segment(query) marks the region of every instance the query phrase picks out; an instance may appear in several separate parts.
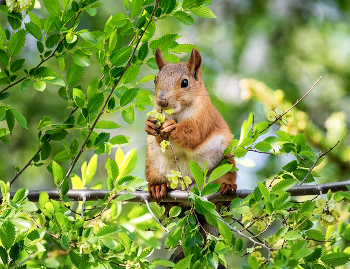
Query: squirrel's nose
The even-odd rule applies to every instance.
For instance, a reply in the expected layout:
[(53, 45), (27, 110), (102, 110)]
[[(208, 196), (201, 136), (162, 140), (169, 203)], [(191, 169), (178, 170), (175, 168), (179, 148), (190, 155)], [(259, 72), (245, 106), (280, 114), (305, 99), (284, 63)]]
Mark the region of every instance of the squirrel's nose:
[(163, 93), (160, 93), (158, 97), (157, 102), (159, 106), (164, 107), (168, 106), (168, 102)]

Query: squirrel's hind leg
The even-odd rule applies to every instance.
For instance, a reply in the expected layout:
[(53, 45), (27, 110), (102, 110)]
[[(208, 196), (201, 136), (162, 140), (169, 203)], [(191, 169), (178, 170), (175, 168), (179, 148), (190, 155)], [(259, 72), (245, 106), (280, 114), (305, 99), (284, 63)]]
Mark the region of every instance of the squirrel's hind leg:
[(227, 173), (218, 179), (217, 183), (221, 184), (219, 191), (220, 194), (223, 195), (229, 194), (233, 194), (235, 193), (237, 188), (236, 181), (236, 172), (229, 172)]

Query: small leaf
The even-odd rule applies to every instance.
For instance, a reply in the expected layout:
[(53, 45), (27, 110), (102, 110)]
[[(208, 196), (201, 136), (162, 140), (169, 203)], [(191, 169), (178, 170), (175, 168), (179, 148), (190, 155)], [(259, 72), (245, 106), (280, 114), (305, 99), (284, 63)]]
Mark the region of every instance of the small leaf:
[(112, 121), (98, 121), (95, 127), (95, 128), (100, 129), (116, 129), (122, 127), (116, 123)]
[(28, 189), (26, 189), (22, 188), (22, 189), (17, 190), (12, 200), (13, 200), (14, 203), (18, 203), (22, 201), (26, 196), (27, 198), (28, 193)]
[(350, 260), (350, 256), (348, 253), (340, 252), (333, 252), (335, 253), (330, 253), (325, 255), (321, 257), (321, 261), (325, 263), (326, 265), (330, 266), (335, 267), (343, 265), (349, 261)]
[(254, 146), (255, 148), (256, 149), (262, 152), (267, 152), (271, 150), (272, 148), (270, 144), (266, 142), (263, 141), (258, 143)]
[(131, 3), (131, 18), (135, 18), (136, 16), (140, 15), (142, 8), (143, 4), (143, 0), (133, 0)]
[(247, 151), (245, 148), (242, 148), (238, 147), (240, 148), (235, 148), (233, 152), (236, 157), (241, 158), (239, 157), (244, 157), (246, 155)]
[(197, 184), (198, 188), (201, 188), (202, 184), (203, 186), (204, 178), (203, 173), (201, 168), (198, 163), (194, 162), (196, 161), (191, 160), (190, 163), (190, 168), (194, 178)]
[(82, 75), (83, 71), (83, 67), (79, 66), (74, 63), (73, 63), (70, 68), (67, 75), (67, 82), (68, 86), (71, 86), (76, 84), (80, 79)]
[(218, 192), (220, 188), (220, 184), (212, 183), (205, 185), (202, 190), (201, 192), (201, 196), (204, 196)]
[(23, 29), (21, 29), (14, 34), (9, 41), (7, 48), (8, 48), (8, 55), (11, 57), (13, 57), (19, 54), (21, 51), (24, 45), (25, 41), (25, 30)]
[(82, 108), (83, 106), (84, 108), (85, 100), (85, 96), (83, 92), (81, 92), (83, 91), (77, 88), (73, 88), (73, 97), (74, 101), (78, 107)]
[(38, 81), (34, 83), (33, 86), (36, 90), (41, 92), (45, 90), (46, 88), (46, 83), (43, 81)]
[(204, 6), (198, 6), (200, 7), (195, 7), (190, 9), (192, 13), (200, 17), (205, 18), (217, 18), (213, 12), (208, 8)]
[(131, 106), (129, 107), (125, 110), (122, 111), (122, 116), (126, 123), (127, 122), (129, 124), (133, 124), (135, 120), (135, 115), (134, 108)]
[(176, 13), (175, 11), (174, 17), (182, 23), (189, 26), (192, 25), (194, 25), (194, 20), (191, 15), (190, 15), (183, 11), (177, 11)]
[(231, 170), (233, 166), (232, 164), (225, 164), (218, 167), (213, 170), (209, 177), (208, 182), (209, 183), (219, 178)]
[(47, 10), (53, 15), (57, 17), (61, 17), (61, 7), (58, 1), (56, 0), (44, 0), (44, 4)]
[(15, 109), (11, 109), (12, 114), (13, 112), (14, 117), (20, 125), (24, 128), (28, 129), (27, 126), (27, 122), (24, 116), (19, 111)]
[(120, 101), (120, 106), (125, 106), (131, 102), (136, 97), (139, 90), (139, 88), (130, 88), (132, 89), (128, 89), (123, 95)]
[(306, 236), (310, 239), (313, 239), (317, 241), (325, 241), (325, 238), (321, 232), (317, 230), (313, 229), (310, 229), (305, 232)]

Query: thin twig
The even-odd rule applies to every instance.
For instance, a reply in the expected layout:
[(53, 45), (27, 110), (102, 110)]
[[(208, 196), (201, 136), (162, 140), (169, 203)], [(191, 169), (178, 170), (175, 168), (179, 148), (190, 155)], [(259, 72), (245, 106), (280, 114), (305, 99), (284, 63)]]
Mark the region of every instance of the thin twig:
[(172, 145), (170, 141), (170, 139), (168, 139), (168, 141), (169, 143), (173, 154), (178, 168), (178, 170), (181, 174), (182, 175), (180, 179), (183, 183), (185, 187), (187, 192), (188, 192), (188, 188), (183, 178), (183, 176), (179, 166), (178, 159), (178, 158), (175, 153)]
[(252, 115), (253, 119), (252, 120), (251, 133), (251, 137), (253, 137), (254, 133), (253, 128), (254, 130), (254, 112)]
[(303, 99), (307, 96), (320, 80), (322, 77), (321, 75), (318, 80), (314, 83), (307, 93), (301, 98), (296, 101), (290, 108), (281, 115), (275, 119), (272, 123), (268, 124), (268, 126), (261, 131), (260, 132), (259, 134), (263, 133), (263, 132), (269, 128), (275, 123), (279, 120), (283, 118), (282, 117), (286, 114), (294, 107)]
[(170, 233), (170, 231), (161, 224), (161, 223), (155, 215), (150, 207), (149, 203), (147, 198), (144, 198), (144, 201), (149, 211), (149, 212), (156, 221), (166, 233)]
[(82, 219), (84, 219), (84, 215), (86, 200), (86, 196), (83, 196), (83, 201), (81, 202), (83, 202), (81, 211), (81, 215), (80, 213)]
[(246, 238), (255, 244), (261, 246), (266, 249), (267, 249), (268, 253), (268, 261), (270, 258), (270, 251), (273, 249), (269, 247), (266, 244), (262, 243), (259, 242), (254, 239), (253, 238), (246, 235), (238, 230), (237, 230), (231, 226), (223, 220), (219, 218), (216, 219), (223, 223), (229, 228), (233, 231)]
[[(58, 44), (53, 52), (50, 56), (45, 59), (40, 60), (42, 61), (33, 69), (35, 70), (39, 67), (45, 62), (51, 58), (55, 56), (57, 51), (66, 38), (66, 35)], [(0, 93), (6, 92), (5, 91), (21, 82), (25, 79), (27, 78), (27, 75), (16, 82), (7, 86), (7, 87), (0, 91)], [(83, 11), (80, 11), (76, 16), (73, 24), (73, 26), (75, 22), (81, 13)]]
[[(89, 132), (80, 149), (80, 150), (72, 163), (66, 175), (67, 179), (69, 177), (79, 158), (83, 152), (86, 144), (90, 137), (96, 125), (103, 113), (105, 108), (115, 89), (130, 66), (133, 58), (140, 43), (143, 36), (150, 24), (153, 19), (155, 11), (157, 8), (159, 1), (160, 0), (156, 0), (155, 6), (147, 25), (146, 26), (144, 30), (140, 36), (134, 49), (125, 68), (124, 68), (123, 72), (120, 76), (117, 81), (113, 86), (106, 100), (103, 105), (101, 110), (97, 116)], [(60, 185), (61, 186), (63, 182), (63, 180)]]
[[(28, 166), (30, 166), (35, 156), (41, 152), (42, 148), (43, 147), (39, 147), (39, 148), (35, 154), (33, 156), (21, 170), (17, 173), (15, 177), (11, 180), (10, 185), (12, 185), (21, 174), (26, 170)], [(78, 108), (77, 106), (76, 108), (71, 111), (69, 115), (63, 122), (64, 125), (65, 123), (68, 119), (69, 118), (75, 113)], [(46, 142), (50, 142), (52, 140), (50, 139)]]
[(308, 172), (304, 178), (298, 185), (300, 186), (306, 181), (308, 177), (311, 173), (312, 171), (316, 166), (318, 162), (321, 158), (327, 154), (337, 146), (340, 142), (339, 140), (337, 143), (326, 152), (319, 155), (315, 162), (310, 168)]
[(245, 147), (244, 148), (248, 151), (255, 152), (265, 154), (273, 155), (274, 156), (278, 156), (278, 155), (271, 152), (264, 152), (254, 149), (249, 149)]

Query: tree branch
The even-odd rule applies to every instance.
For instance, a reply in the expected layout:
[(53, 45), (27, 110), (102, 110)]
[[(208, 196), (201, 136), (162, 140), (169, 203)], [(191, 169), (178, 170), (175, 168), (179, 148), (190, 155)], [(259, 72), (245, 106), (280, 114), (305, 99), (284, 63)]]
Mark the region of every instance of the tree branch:
[(279, 120), (285, 115), (294, 107), (303, 99), (307, 96), (320, 80), (322, 77), (321, 75), (319, 78), (312, 86), (308, 91), (308, 92), (305, 93), (303, 97), (299, 99), (286, 111), (281, 115), (276, 118), (272, 123), (268, 124), (268, 126), (258, 133), (260, 133), (260, 134), (267, 130), (268, 129), (275, 123)]
[[(123, 72), (120, 76), (117, 81), (113, 86), (108, 96), (103, 105), (101, 110), (97, 116), (89, 132), (80, 149), (80, 150), (72, 163), (66, 175), (67, 179), (69, 177), (77, 162), (79, 158), (83, 152), (86, 144), (90, 137), (96, 125), (103, 113), (105, 108), (115, 89), (130, 66), (133, 58), (144, 34), (152, 21), (159, 2), (159, 0), (156, 0), (153, 11), (147, 24), (143, 32), (140, 36), (131, 55), (125, 68)], [(60, 187), (62, 186), (63, 180), (62, 181)]]
[[(293, 196), (317, 195), (326, 194), (330, 189), (332, 192), (341, 191), (348, 191), (347, 185), (350, 185), (350, 180), (346, 181), (313, 185), (295, 186), (287, 191)], [(83, 201), (83, 197), (85, 196), (87, 201), (96, 201), (99, 199), (104, 199), (105, 195), (109, 193), (109, 190), (86, 189), (81, 190), (70, 190), (66, 195), (73, 201)], [(207, 196), (207, 199), (212, 202), (231, 201), (235, 198), (244, 198), (253, 192), (254, 190), (241, 189), (236, 191), (236, 194), (223, 196), (218, 193), (212, 194)], [(174, 190), (169, 192), (166, 198), (162, 199), (161, 202), (188, 202), (188, 195), (187, 191)], [(46, 192), (49, 196), (50, 199), (56, 200), (60, 200), (60, 196), (57, 189), (50, 189), (46, 190), (30, 190), (27, 197), (30, 201), (37, 202), (41, 191)], [(143, 202), (145, 198), (150, 202), (157, 202), (150, 196), (149, 192), (137, 190), (136, 192), (132, 193), (135, 197), (127, 201), (130, 202)], [(120, 191), (114, 198), (126, 193), (131, 193), (126, 191)], [(13, 198), (15, 192), (11, 192), (9, 197)], [(2, 197), (0, 194), (0, 201), (2, 201)]]

